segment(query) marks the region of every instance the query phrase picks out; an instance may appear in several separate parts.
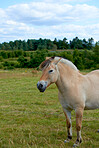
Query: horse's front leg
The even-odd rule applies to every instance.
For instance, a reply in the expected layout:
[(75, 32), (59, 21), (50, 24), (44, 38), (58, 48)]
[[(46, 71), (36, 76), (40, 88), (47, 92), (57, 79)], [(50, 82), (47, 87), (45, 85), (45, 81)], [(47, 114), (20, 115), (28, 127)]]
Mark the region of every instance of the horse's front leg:
[(71, 116), (71, 111), (69, 111), (65, 109), (63, 109), (66, 119), (67, 127), (67, 138), (64, 142), (66, 143), (70, 141), (72, 138), (72, 129)]
[(82, 122), (83, 114), (83, 110), (85, 109), (81, 108), (77, 108), (79, 109), (76, 109), (75, 113), (76, 111), (76, 126), (77, 134), (77, 138), (76, 143), (72, 146), (75, 147), (80, 146), (78, 145), (82, 142), (81, 131)]

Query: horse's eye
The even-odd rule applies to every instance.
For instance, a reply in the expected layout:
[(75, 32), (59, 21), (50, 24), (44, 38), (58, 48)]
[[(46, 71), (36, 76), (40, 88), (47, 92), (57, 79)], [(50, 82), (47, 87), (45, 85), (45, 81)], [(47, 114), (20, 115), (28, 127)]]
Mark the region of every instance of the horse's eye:
[(53, 71), (54, 70), (49, 70), (49, 73), (52, 73)]

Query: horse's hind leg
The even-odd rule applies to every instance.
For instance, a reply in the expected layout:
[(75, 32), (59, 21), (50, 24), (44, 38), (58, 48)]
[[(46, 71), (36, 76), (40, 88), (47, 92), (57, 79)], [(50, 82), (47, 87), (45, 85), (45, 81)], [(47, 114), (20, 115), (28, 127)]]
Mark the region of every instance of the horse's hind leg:
[(64, 142), (66, 143), (69, 142), (72, 138), (72, 129), (71, 116), (71, 112), (65, 109), (64, 108), (64, 113), (66, 118), (67, 128), (67, 138)]
[(76, 126), (77, 134), (77, 138), (76, 143), (72, 146), (75, 147), (80, 146), (78, 145), (82, 142), (81, 131), (82, 122), (83, 112), (83, 108), (78, 108), (80, 109), (76, 109)]

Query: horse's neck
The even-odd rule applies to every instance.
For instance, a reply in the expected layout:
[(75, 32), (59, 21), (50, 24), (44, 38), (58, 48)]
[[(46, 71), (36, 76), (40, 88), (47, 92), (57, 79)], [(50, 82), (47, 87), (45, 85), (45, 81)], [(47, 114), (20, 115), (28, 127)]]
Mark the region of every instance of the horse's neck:
[(58, 67), (59, 73), (59, 74), (56, 84), (59, 90), (59, 91), (63, 91), (71, 87), (71, 85), (75, 80), (76, 82), (75, 77), (76, 79), (78, 75), (78, 71), (75, 70), (68, 66), (64, 64), (62, 64), (60, 63)]

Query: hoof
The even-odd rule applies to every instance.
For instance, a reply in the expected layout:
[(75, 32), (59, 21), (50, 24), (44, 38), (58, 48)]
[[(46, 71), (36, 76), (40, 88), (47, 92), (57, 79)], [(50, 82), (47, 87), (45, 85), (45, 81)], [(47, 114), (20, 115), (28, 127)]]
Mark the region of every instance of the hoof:
[(65, 143), (69, 143), (70, 141), (70, 139), (68, 139), (63, 142)]
[(73, 148), (75, 148), (79, 146), (79, 143), (75, 144), (74, 143)]
[(99, 129), (97, 131), (99, 134)]
[(78, 140), (76, 140), (76, 142), (73, 146), (73, 148), (79, 147), (79, 146), (82, 141), (82, 139)]

